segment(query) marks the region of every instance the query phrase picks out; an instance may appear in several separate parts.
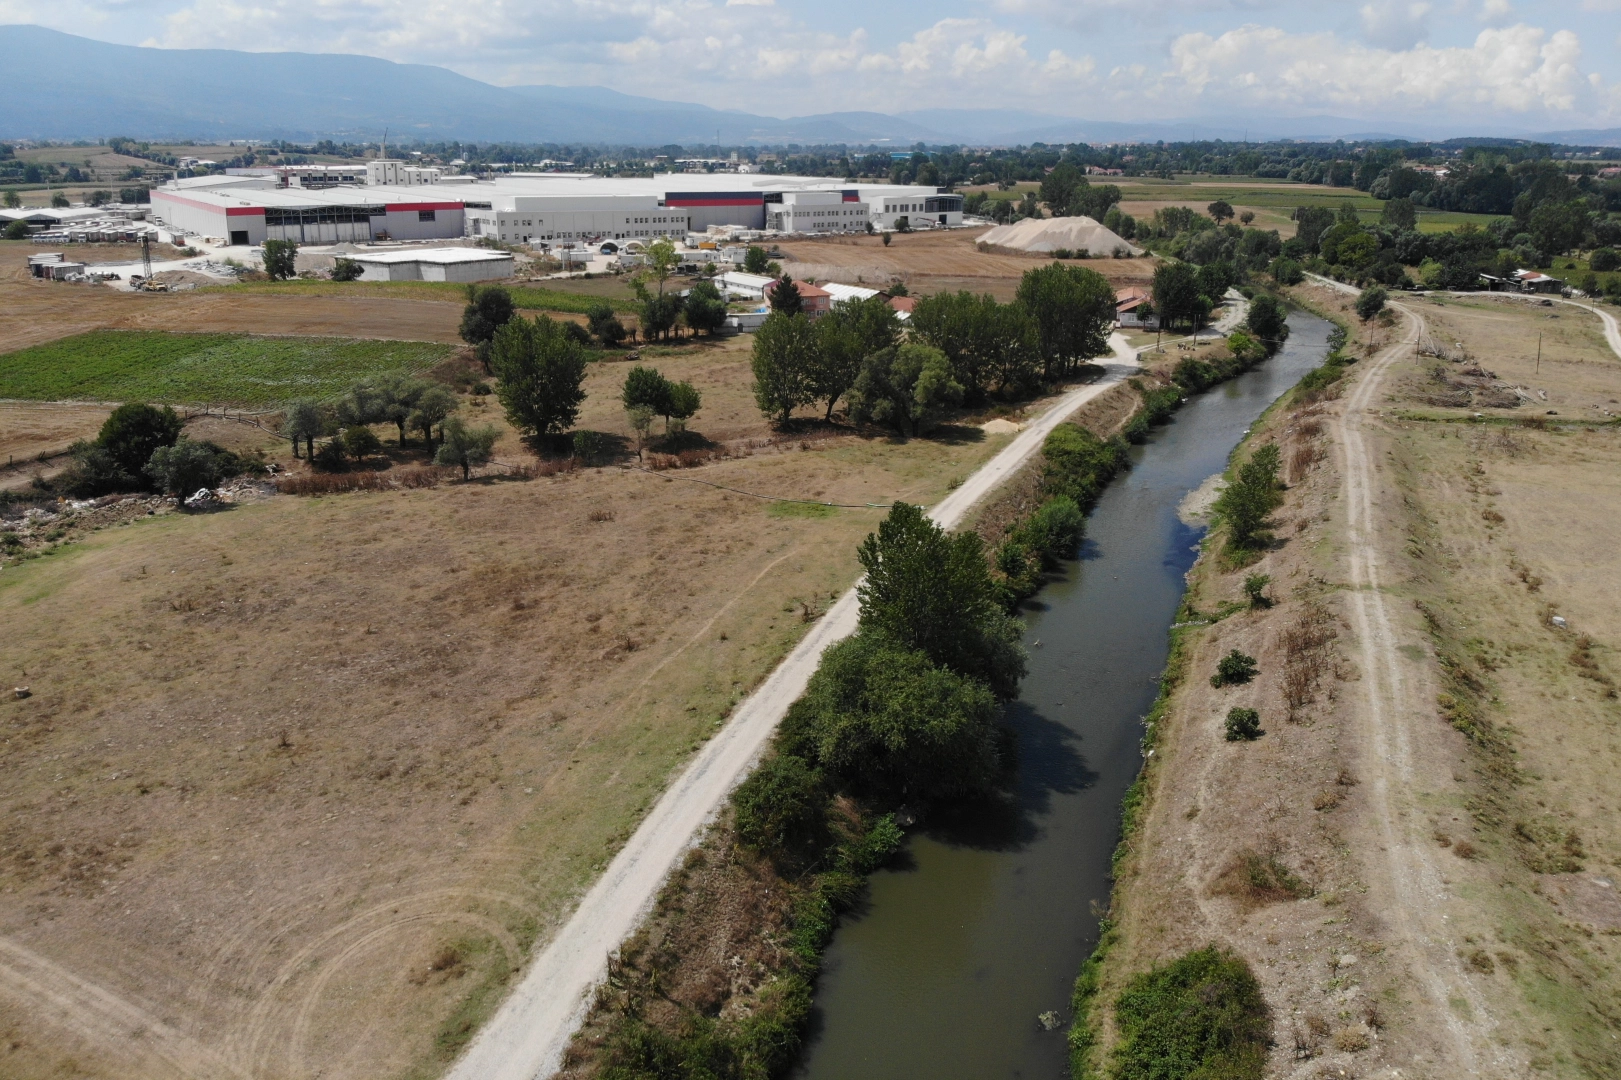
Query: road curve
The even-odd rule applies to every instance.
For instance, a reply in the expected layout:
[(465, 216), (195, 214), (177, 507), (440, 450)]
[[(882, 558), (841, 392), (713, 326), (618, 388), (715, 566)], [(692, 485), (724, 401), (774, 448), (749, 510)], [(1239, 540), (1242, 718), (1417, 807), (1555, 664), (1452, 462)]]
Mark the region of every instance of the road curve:
[[(829, 610), (670, 785), (548, 945), (536, 957), (521, 981), (447, 1074), (447, 1080), (534, 1080), (557, 1071), (570, 1039), (585, 1018), (594, 988), (605, 978), (607, 959), (642, 923), (665, 880), (757, 760), (788, 707), (802, 694), (825, 649), (855, 632), (860, 608), (852, 587)], [(1080, 407), (1139, 370), (1136, 350), (1118, 332), (1109, 338), (1113, 356), (1100, 379), (1066, 393), (1039, 418), (1028, 424), (1008, 445), (928, 513), (930, 518), (947, 530), (960, 525), (970, 510), (1037, 453), (1048, 434)], [(1248, 306), (1239, 300), (1214, 329), (1228, 331), (1242, 322)]]

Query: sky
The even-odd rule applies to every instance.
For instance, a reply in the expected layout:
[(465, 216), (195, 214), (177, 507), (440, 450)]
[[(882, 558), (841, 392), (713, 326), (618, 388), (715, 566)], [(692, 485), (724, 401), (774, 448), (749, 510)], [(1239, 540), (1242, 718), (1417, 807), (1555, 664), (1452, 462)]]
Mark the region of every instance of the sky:
[(623, 92), (785, 117), (851, 109), (895, 113), (927, 108), (1006, 108), (1088, 119), (1268, 118), (1321, 115), (1529, 131), (1621, 126), (1621, 0), (1197, 0), (938, 0), (925, 4), (868, 0), (186, 0), (0, 0), (0, 23), (33, 23), (110, 42), (161, 47), (359, 53), (404, 62), (434, 64), (495, 84), (603, 85)]

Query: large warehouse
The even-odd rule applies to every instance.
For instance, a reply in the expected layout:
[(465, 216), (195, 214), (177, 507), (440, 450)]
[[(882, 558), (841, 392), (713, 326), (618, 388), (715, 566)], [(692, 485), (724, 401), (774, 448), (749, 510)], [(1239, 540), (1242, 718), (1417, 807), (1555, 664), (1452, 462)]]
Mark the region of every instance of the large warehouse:
[(234, 245), (257, 245), (269, 238), (309, 243), (485, 237), (509, 243), (555, 244), (684, 235), (726, 225), (800, 233), (866, 231), (869, 224), (886, 229), (905, 215), (913, 227), (959, 225), (962, 219), (963, 197), (930, 187), (846, 183), (826, 178), (727, 174), (664, 174), (648, 178), (608, 178), (543, 174), (503, 175), (490, 180), (448, 179), (435, 184), (334, 186), (318, 190), (280, 186), (275, 177), (209, 177), (178, 181), (152, 191), (153, 214), (178, 231), (221, 238)]

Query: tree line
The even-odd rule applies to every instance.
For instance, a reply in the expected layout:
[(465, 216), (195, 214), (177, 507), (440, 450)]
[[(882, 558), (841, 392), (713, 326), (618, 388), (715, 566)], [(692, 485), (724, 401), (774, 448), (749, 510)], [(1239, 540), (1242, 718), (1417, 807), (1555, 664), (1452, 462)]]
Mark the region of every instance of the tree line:
[(772, 311), (755, 336), (752, 359), (758, 407), (773, 421), (783, 423), (801, 406), (818, 404), (828, 420), (842, 399), (851, 421), (885, 424), (904, 434), (918, 434), (939, 421), (952, 406), (1020, 396), (1072, 373), (1087, 360), (1106, 353), (1115, 315), (1115, 295), (1106, 278), (1090, 269), (1056, 263), (1025, 272), (1012, 303), (965, 291), (940, 293), (916, 300), (902, 345), (899, 317), (882, 296), (837, 304), (813, 324), (801, 310), (798, 290), (789, 280), (770, 291)]

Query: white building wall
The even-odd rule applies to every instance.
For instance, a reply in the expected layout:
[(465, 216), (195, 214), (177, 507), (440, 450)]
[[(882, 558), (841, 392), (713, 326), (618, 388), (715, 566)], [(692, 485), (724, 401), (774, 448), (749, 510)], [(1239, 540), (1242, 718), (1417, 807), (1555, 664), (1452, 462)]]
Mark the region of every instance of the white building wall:
[(868, 204), (861, 202), (847, 202), (841, 192), (783, 192), (781, 203), (766, 203), (767, 227), (783, 232), (802, 233), (866, 232), (870, 218)]

